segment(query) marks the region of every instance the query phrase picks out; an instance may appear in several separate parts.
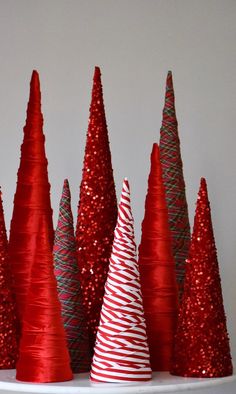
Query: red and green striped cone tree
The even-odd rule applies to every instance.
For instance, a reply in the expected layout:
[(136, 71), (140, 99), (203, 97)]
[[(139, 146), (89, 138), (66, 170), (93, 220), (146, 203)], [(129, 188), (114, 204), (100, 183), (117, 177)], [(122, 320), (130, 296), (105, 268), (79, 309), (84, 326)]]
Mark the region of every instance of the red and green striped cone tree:
[(73, 217), (71, 209), (71, 198), (68, 179), (65, 179), (62, 194), (60, 202), (58, 223), (56, 228), (53, 252), (54, 258), (54, 271), (57, 281), (57, 286), (58, 294), (62, 309), (62, 317), (66, 334), (71, 361), (72, 372), (76, 373), (88, 371), (90, 367), (89, 358), (89, 348), (87, 327), (82, 302), (82, 296), (79, 278), (79, 273), (76, 250), (76, 242), (74, 234)]
[(180, 148), (180, 143), (178, 131), (178, 124), (175, 109), (175, 100), (171, 70), (167, 74), (166, 86), (165, 103), (163, 111), (163, 116), (162, 125), (160, 131), (160, 157), (162, 165), (163, 175), (163, 179), (166, 191), (166, 197), (168, 209), (169, 222), (172, 238), (172, 246), (176, 267), (177, 281), (179, 289), (179, 295), (180, 299), (183, 289), (185, 270), (185, 261), (188, 255), (190, 239), (190, 228), (185, 190), (185, 183), (183, 173), (183, 167)]

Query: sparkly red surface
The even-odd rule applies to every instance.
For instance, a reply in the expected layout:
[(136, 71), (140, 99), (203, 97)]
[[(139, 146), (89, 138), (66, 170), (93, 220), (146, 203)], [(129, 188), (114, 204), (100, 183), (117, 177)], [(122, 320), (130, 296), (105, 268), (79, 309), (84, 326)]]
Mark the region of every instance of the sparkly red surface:
[(107, 276), (109, 259), (111, 251), (113, 236), (117, 215), (117, 205), (108, 136), (103, 99), (100, 71), (97, 66), (95, 69), (89, 122), (85, 152), (82, 182), (80, 188), (80, 199), (78, 209), (78, 217), (76, 233), (77, 243), (78, 261), (80, 272), (80, 281), (84, 299), (84, 306), (87, 316), (91, 353), (93, 351), (100, 314), (104, 292), (104, 287)]
[(172, 369), (172, 374), (189, 377), (220, 377), (227, 376), (232, 374), (232, 365), (223, 302), (220, 277), (212, 225), (210, 208), (207, 191), (206, 181), (202, 178), (198, 197), (189, 257), (186, 264), (186, 277), (182, 302), (179, 313), (179, 318), (177, 332), (175, 342), (174, 357)]
[(9, 268), (9, 264), (7, 239), (1, 195), (0, 191), (0, 369), (15, 368), (15, 364), (17, 357), (17, 353), (18, 345), (17, 347), (16, 324), (16, 308), (12, 292), (12, 288), (11, 277)]

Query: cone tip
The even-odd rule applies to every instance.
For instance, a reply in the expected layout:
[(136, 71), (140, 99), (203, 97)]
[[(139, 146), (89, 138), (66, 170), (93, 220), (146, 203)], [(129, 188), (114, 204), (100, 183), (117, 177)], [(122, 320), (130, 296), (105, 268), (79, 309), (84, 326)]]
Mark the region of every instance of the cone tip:
[(32, 72), (31, 81), (31, 83), (39, 83), (39, 75), (38, 71), (34, 69)]
[(170, 89), (170, 87), (173, 88), (173, 83), (172, 72), (170, 69), (167, 74), (166, 84)]
[(64, 186), (69, 187), (69, 182), (67, 178), (65, 179), (64, 180)]
[(200, 187), (202, 188), (206, 188), (207, 185), (206, 180), (204, 177), (201, 177), (200, 182)]
[(94, 80), (100, 79), (101, 75), (101, 71), (99, 67), (100, 66), (95, 66), (94, 73)]
[(159, 150), (159, 145), (157, 143), (153, 143), (153, 145), (151, 155), (151, 161), (155, 161), (155, 162), (159, 160), (160, 155)]

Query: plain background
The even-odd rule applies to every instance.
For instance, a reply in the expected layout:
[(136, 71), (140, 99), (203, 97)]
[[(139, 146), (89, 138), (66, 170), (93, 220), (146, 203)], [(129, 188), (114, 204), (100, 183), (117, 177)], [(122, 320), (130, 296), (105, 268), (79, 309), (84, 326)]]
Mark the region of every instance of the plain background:
[(207, 177), (224, 297), (233, 356), (236, 360), (236, 210), (235, 154), (236, 56), (235, 44), (236, 36), (236, 0), (88, 0), (0, 0), (0, 161), (0, 183), (2, 187), (6, 222), (9, 230), (18, 168), (31, 71), (35, 68), (40, 72), (47, 156), (49, 161), (49, 174), (55, 226), (63, 180), (67, 176), (71, 184), (74, 218), (78, 201), (94, 65), (100, 65), (102, 72), (103, 88), (116, 188), (119, 197), (123, 177), (128, 176), (131, 185), (133, 214), (135, 219), (136, 242), (140, 241), (140, 224), (143, 217), (149, 167), (149, 156), (153, 142), (158, 141), (161, 122), (167, 70), (171, 69), (173, 73), (179, 129), (190, 218), (192, 224), (200, 177)]

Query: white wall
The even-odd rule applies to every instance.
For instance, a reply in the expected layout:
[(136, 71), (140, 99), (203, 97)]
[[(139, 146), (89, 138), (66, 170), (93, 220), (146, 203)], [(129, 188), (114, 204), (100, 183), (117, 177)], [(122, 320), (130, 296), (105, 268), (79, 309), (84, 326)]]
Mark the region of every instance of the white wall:
[(63, 178), (69, 177), (73, 196), (74, 216), (78, 199), (94, 64), (101, 67), (115, 178), (119, 195), (122, 178), (127, 175), (131, 183), (137, 242), (140, 237), (140, 223), (142, 219), (149, 166), (149, 155), (152, 143), (159, 138), (166, 74), (169, 68), (173, 71), (179, 127), (190, 216), (192, 222), (200, 176), (207, 177), (220, 266), (224, 296), (233, 355), (236, 360), (236, 243), (235, 239), (236, 225), (236, 180), (235, 151), (236, 133), (235, 126), (236, 80), (235, 72), (236, 0), (98, 0), (0, 0), (0, 159), (0, 182), (2, 186), (7, 227), (9, 228), (22, 136), (31, 72), (34, 67), (40, 72), (45, 126), (47, 156), (49, 160), (49, 175), (52, 187), (52, 203), (56, 219)]

